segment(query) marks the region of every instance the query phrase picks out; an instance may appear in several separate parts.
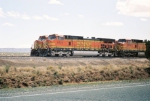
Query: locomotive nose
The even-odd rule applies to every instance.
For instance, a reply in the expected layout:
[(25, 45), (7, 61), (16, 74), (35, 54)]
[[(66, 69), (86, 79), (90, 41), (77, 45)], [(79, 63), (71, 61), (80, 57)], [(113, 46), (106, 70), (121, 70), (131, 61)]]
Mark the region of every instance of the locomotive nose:
[(123, 49), (123, 47), (124, 43), (120, 42), (117, 42), (119, 43), (115, 43), (117, 44), (115, 45), (117, 50), (119, 51)]
[(50, 40), (46, 40), (42, 43), (44, 43), (44, 48), (47, 49), (51, 48), (53, 46), (53, 42)]

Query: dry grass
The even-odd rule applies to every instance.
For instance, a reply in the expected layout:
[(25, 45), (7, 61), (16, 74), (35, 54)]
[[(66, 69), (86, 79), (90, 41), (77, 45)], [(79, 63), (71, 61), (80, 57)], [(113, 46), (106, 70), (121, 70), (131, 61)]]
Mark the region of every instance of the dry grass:
[(143, 67), (131, 66), (125, 67), (127, 66), (121, 66), (119, 67), (110, 65), (102, 66), (95, 66), (89, 65), (87, 66), (71, 66), (70, 68), (67, 66), (59, 66), (39, 67), (23, 67), (25, 68), (20, 67), (16, 67), (6, 66), (0, 67), (0, 88), (10, 87), (14, 88), (27, 87), (48, 86), (58, 84), (71, 83), (90, 82), (99, 81), (118, 80), (125, 80), (138, 79), (142, 79), (149, 78), (150, 76), (150, 74), (145, 70), (149, 67)]
[(149, 78), (150, 76), (150, 62), (146, 59), (133, 59), (115, 58), (111, 59), (97, 58), (81, 58), (69, 59), (65, 58), (61, 59), (43, 58), (33, 57), (28, 57), (22, 58), (14, 57), (12, 58), (0, 59), (0, 88), (12, 87), (13, 88), (27, 87), (48, 86), (58, 84), (72, 83), (89, 82), (101, 81), (118, 80), (142, 79)]
[(0, 56), (30, 56), (30, 53), (25, 53), (21, 52), (23, 53), (19, 52), (21, 53), (17, 52), (0, 52)]

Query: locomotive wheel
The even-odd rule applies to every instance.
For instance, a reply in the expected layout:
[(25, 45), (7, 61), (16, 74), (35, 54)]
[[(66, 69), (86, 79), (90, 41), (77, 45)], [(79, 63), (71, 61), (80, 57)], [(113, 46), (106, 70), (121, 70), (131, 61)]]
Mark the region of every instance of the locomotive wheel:
[(57, 55), (60, 57), (63, 57), (63, 54), (61, 53)]
[(123, 51), (121, 54), (121, 57), (125, 57), (125, 53)]
[(51, 56), (56, 56), (51, 50), (48, 55), (48, 56), (53, 57)]
[(138, 53), (135, 53), (135, 57), (138, 57)]
[(108, 57), (111, 57), (111, 54), (108, 54)]
[(66, 57), (69, 57), (70, 55), (71, 54), (66, 54)]
[(63, 57), (63, 54), (59, 54), (59, 57)]
[(115, 57), (115, 53), (113, 52), (111, 55), (111, 57)]
[(108, 54), (108, 57), (114, 57), (114, 53), (110, 53), (112, 54)]
[(125, 57), (125, 55), (123, 54), (121, 54), (121, 57)]
[(66, 55), (66, 57), (72, 56), (71, 55), (71, 51), (68, 51)]
[(136, 53), (135, 52), (134, 57), (138, 57), (138, 53)]
[(128, 53), (128, 57), (131, 57), (130, 53)]
[(43, 57), (43, 54), (41, 53), (38, 54), (40, 55), (38, 56)]
[(72, 50), (70, 56), (73, 56), (74, 54), (74, 52)]
[(55, 57), (58, 57), (59, 55), (60, 54), (55, 54)]
[(99, 56), (102, 57), (102, 53), (100, 51)]
[(105, 54), (102, 54), (102, 57), (105, 57)]
[(49, 56), (48, 55), (48, 52), (44, 52), (43, 55), (45, 57)]
[(39, 52), (36, 51), (35, 54), (35, 56), (39, 56)]
[(109, 57), (109, 54), (107, 53), (104, 54), (106, 55), (104, 56)]

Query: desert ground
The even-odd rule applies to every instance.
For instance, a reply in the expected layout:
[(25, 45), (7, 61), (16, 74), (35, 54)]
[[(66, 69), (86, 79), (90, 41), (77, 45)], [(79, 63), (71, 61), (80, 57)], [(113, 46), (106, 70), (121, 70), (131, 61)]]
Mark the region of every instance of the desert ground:
[(145, 58), (122, 58), (114, 57), (116, 58), (100, 57), (77, 57), (73, 58), (69, 57), (62, 58), (64, 57), (34, 57), (26, 56), (28, 57), (8, 56), (0, 56), (0, 88), (12, 88), (31, 87), (46, 86), (57, 85), (61, 85), (69, 83), (81, 83), (85, 82), (108, 81), (128, 80), (143, 79), (149, 79), (150, 77), (150, 61)]

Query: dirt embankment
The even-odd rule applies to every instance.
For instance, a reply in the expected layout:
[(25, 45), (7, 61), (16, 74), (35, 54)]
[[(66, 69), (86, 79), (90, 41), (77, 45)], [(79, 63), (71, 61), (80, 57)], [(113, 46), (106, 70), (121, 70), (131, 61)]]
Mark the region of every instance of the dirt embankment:
[[(141, 79), (145, 79), (150, 78), (150, 62), (146, 59), (129, 59), (131, 58), (126, 59), (118, 58), (111, 59), (105, 58), (107, 59), (94, 58), (90, 58), (66, 59), (68, 58), (62, 59), (41, 58), (36, 59), (36, 58), (25, 59), (21, 60), (12, 58), (14, 59), (0, 59), (0, 65), (1, 63), (0, 70), (0, 88), (13, 87), (11, 88), (31, 87), (44, 86), (48, 86), (58, 84), (72, 83), (89, 82), (101, 81), (118, 80), (124, 80)], [(23, 65), (23, 67), (20, 66)]]

